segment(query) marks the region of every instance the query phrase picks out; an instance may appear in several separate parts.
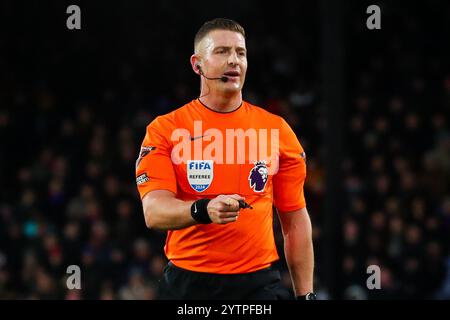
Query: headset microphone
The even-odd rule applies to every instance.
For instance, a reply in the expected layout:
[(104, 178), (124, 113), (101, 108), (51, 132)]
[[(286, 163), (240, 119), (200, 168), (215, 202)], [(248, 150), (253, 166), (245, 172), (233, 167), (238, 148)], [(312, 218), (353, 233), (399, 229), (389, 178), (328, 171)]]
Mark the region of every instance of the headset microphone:
[(196, 66), (199, 71), (200, 75), (209, 80), (220, 80), (225, 83), (228, 81), (228, 77), (224, 76), (215, 78), (213, 77), (209, 77), (205, 76), (202, 70), (201, 69), (200, 65), (196, 65)]

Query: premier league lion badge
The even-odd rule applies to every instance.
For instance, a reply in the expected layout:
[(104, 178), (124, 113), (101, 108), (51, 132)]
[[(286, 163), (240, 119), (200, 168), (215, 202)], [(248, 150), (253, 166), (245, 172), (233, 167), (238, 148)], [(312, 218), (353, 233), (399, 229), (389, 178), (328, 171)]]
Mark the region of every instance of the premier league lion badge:
[(266, 184), (268, 180), (268, 169), (265, 161), (257, 161), (254, 166), (251, 170), (248, 179), (250, 184), (250, 188), (255, 192), (263, 192), (265, 188)]

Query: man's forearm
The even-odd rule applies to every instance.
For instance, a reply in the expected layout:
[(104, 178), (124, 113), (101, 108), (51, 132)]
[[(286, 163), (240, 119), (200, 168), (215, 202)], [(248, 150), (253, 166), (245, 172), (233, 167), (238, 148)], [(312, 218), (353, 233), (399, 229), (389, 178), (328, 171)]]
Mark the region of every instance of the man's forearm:
[(148, 228), (154, 228), (164, 230), (172, 230), (185, 228), (200, 223), (209, 223), (224, 224), (236, 222), (239, 214), (240, 205), (239, 201), (246, 199), (236, 194), (226, 195), (220, 195), (200, 204), (198, 199), (194, 208), (194, 218), (191, 213), (191, 208), (194, 201), (184, 201), (176, 198), (174, 193), (166, 190), (154, 190), (145, 195), (142, 201), (145, 221)]
[(143, 207), (146, 224), (148, 228), (152, 228), (165, 230), (182, 229), (197, 224), (197, 222), (191, 217), (190, 209), (193, 201), (183, 201), (172, 196), (166, 191), (154, 191), (152, 195), (143, 199)]
[(288, 213), (291, 217), (285, 219), (283, 230), (285, 254), (293, 285), (294, 292), (297, 296), (304, 295), (309, 292), (313, 291), (314, 254), (312, 239), (311, 223), (306, 209), (302, 209), (303, 211)]

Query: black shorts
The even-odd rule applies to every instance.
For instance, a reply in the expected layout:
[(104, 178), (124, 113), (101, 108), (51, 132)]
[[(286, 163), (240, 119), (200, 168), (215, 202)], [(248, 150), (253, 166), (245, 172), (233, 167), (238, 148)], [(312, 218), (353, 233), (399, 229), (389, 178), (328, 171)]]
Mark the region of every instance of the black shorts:
[(241, 274), (215, 274), (196, 272), (180, 268), (170, 262), (165, 268), (163, 279), (160, 280), (158, 292), (158, 298), (165, 300), (286, 300), (293, 299), (292, 294), (285, 288), (281, 284), (279, 270), (271, 267), (251, 273)]

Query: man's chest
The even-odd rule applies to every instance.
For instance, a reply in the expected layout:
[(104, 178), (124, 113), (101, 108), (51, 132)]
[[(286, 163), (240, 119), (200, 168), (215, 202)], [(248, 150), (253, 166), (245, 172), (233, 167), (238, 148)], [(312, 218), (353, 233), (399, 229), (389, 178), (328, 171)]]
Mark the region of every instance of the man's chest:
[(175, 171), (178, 185), (184, 193), (191, 194), (213, 195), (222, 194), (231, 194), (236, 193), (241, 195), (264, 194), (270, 191), (271, 187), (272, 176), (268, 174), (269, 170), (266, 163), (262, 161), (254, 164), (236, 164), (216, 163), (212, 160), (189, 160), (186, 162), (175, 166)]
[(272, 176), (276, 171), (279, 152), (279, 129), (257, 126), (250, 126), (244, 123), (214, 125), (210, 123), (201, 121), (193, 121), (192, 125), (178, 129), (172, 133), (171, 138), (172, 143), (171, 156), (179, 188), (185, 193), (190, 194), (215, 195), (219, 194), (236, 193), (243, 195), (261, 195), (271, 191)]

